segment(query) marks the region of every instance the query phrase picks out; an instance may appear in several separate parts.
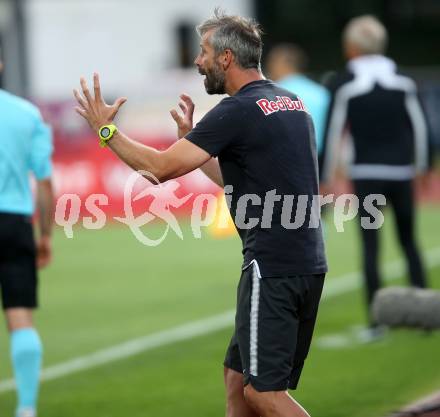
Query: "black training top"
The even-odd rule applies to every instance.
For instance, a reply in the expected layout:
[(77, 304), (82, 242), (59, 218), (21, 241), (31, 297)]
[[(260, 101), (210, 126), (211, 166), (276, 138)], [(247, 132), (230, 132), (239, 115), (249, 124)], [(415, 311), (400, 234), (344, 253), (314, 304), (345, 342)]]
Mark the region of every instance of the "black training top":
[(218, 156), (225, 186), (225, 193), (232, 217), (243, 243), (244, 267), (255, 261), (262, 277), (285, 275), (320, 274), (327, 271), (324, 247), (319, 216), (317, 157), (312, 121), (303, 103), (297, 96), (268, 80), (258, 80), (245, 85), (233, 96), (224, 99), (203, 118), (185, 138), (214, 156)]
[(332, 97), (328, 114), (321, 161), (320, 177), (322, 182), (331, 182), (337, 165), (340, 142), (347, 132), (353, 149), (352, 156), (348, 169), (348, 176), (353, 180), (410, 180), (417, 174), (426, 171), (433, 163), (429, 140), (429, 131), (424, 112), (419, 99), (415, 82), (399, 72), (395, 63), (387, 57), (379, 55), (365, 55), (348, 61), (347, 70), (337, 75), (327, 84)]

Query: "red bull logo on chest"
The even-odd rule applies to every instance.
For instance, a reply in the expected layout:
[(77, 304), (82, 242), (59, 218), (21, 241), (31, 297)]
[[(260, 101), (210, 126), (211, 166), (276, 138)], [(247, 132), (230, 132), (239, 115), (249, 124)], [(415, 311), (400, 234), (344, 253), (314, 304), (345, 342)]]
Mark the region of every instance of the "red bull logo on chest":
[(259, 99), (256, 103), (260, 108), (266, 116), (279, 111), (307, 111), (307, 110), (302, 100), (299, 97), (296, 101), (286, 96), (276, 96), (276, 101), (265, 99), (267, 98)]

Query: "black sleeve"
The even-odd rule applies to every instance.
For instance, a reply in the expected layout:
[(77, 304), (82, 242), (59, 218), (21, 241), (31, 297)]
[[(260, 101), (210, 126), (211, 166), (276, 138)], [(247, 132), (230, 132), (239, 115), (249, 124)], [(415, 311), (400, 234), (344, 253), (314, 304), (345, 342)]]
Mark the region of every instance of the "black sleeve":
[[(352, 73), (345, 71), (332, 77), (331, 77), (325, 85), (330, 93), (330, 103), (327, 112), (321, 152), (318, 158), (320, 182), (325, 182), (329, 180), (328, 173), (331, 169), (329, 166), (337, 155), (332, 155), (333, 148), (331, 142), (336, 140), (342, 135), (346, 120), (346, 110), (342, 110), (344, 106), (337, 100), (337, 94), (339, 89), (354, 78)], [(339, 119), (341, 123), (332, 123), (335, 118)], [(329, 129), (333, 127), (333, 132)]]
[[(434, 167), (435, 155), (435, 140), (436, 134), (434, 126), (435, 126), (435, 119), (437, 115), (437, 109), (434, 102), (433, 104), (430, 100), (430, 92), (427, 88), (423, 88), (418, 90), (418, 97), (426, 122), (428, 134), (428, 156), (427, 169), (430, 170)], [(440, 130), (439, 132), (438, 139), (440, 139)]]
[(429, 169), (431, 160), (430, 155), (430, 136), (428, 124), (427, 122), (426, 111), (423, 107), (419, 92), (415, 82), (411, 80), (414, 84), (413, 88), (407, 91), (406, 92), (405, 101), (407, 113), (409, 119), (412, 127), (414, 144), (414, 165), (418, 174), (425, 172)]
[(239, 135), (243, 120), (243, 112), (237, 99), (233, 97), (229, 97), (224, 99), (204, 116), (201, 120), (191, 131), (185, 138), (207, 152), (212, 156), (216, 156), (227, 147), (230, 146)]
[(318, 159), (319, 173), (320, 183), (322, 180), (322, 175), (324, 167), (324, 160), (326, 159), (328, 152), (328, 133), (331, 116), (333, 112), (334, 107), (335, 91), (331, 89), (327, 86), (327, 87), (330, 92), (330, 100), (327, 112), (324, 126), (325, 126), (324, 130), (322, 146), (321, 151), (318, 155)]

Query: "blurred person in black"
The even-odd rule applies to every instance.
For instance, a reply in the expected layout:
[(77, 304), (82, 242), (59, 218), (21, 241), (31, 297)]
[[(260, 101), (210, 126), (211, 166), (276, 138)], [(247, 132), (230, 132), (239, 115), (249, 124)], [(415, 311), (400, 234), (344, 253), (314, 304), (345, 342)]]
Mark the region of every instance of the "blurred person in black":
[[(339, 143), (344, 134), (352, 140), (353, 157), (348, 172), (359, 200), (359, 217), (371, 217), (365, 210), (363, 204), (365, 197), (371, 194), (383, 194), (393, 209), (399, 242), (405, 255), (410, 281), (413, 286), (424, 288), (426, 284), (425, 273), (416, 243), (414, 228), (415, 218), (414, 179), (425, 174), (430, 163), (429, 158), (428, 127), (418, 97), (416, 84), (408, 77), (400, 74), (395, 63), (384, 55), (388, 39), (386, 28), (374, 16), (362, 16), (349, 21), (343, 33), (343, 50), (348, 63), (345, 71), (337, 75), (329, 84), (332, 97), (326, 127), (323, 153), (320, 159), (320, 176), (323, 191), (331, 187), (336, 166)], [(367, 228), (360, 226), (363, 251), (363, 272), (365, 280), (367, 304), (370, 311), (372, 299), (382, 283), (378, 268), (379, 245), (377, 228)], [(370, 327), (365, 333), (372, 337), (380, 336), (381, 330), (370, 317)]]

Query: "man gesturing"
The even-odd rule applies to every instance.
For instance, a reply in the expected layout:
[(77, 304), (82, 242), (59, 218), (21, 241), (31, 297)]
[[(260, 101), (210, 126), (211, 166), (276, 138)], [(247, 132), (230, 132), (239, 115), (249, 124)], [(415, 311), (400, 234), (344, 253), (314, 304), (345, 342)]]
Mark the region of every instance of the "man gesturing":
[[(184, 137), (162, 152), (135, 142), (120, 132), (111, 122), (125, 99), (119, 99), (109, 107), (101, 98), (98, 76), (94, 76), (95, 97), (88, 92), (85, 80), (81, 80), (83, 95), (75, 91), (79, 106), (77, 110), (99, 134), (103, 146), (108, 145), (115, 154), (134, 169), (149, 171), (161, 181), (177, 177), (200, 167), (216, 182), (225, 186), (231, 194), (231, 214), (243, 243), (243, 267), (238, 290), (235, 329), (224, 362), (228, 417), (279, 417), (308, 416), (307, 412), (287, 393), (287, 388), (296, 389), (310, 345), (325, 273), (327, 269), (320, 224), (311, 218), (311, 204), (318, 192), (316, 147), (311, 119), (299, 97), (265, 79), (260, 70), (262, 45), (260, 29), (254, 21), (236, 16), (228, 16), (216, 11), (215, 15), (197, 27), (201, 40), (201, 50), (195, 62), (200, 74), (205, 76), (204, 82), (207, 94), (228, 94), (193, 129), (192, 122), (193, 104), (189, 97), (182, 96), (181, 108), (185, 115), (170, 112), (178, 125), (178, 135)], [(293, 195), (306, 197), (303, 225), (296, 225), (282, 217), (284, 202)]]

